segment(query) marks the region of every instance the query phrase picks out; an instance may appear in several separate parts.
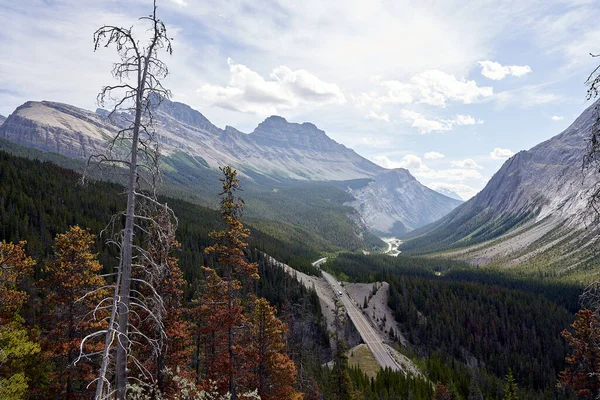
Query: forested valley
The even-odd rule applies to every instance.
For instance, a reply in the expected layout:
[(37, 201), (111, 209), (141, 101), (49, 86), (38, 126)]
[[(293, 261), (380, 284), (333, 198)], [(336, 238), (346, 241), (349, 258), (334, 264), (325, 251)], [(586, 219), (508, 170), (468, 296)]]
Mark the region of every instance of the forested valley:
[[(505, 65), (473, 55), (449, 50), (479, 67), (476, 81), (470, 64), (457, 61), (439, 68), (429, 60), (400, 72), (398, 66), (422, 57), (423, 43), (416, 43), (417, 57), (404, 57), (370, 71), (373, 57), (389, 56), (388, 41), (363, 39), (341, 46), (350, 31), (362, 32), (350, 24), (327, 51), (303, 31), (289, 43), (287, 35), (297, 27), (330, 27), (338, 10), (327, 8), (306, 26), (301, 18), (312, 18), (312, 9), (286, 4), (190, 4), (185, 0), (159, 2), (169, 24), (158, 17), (158, 0), (128, 28), (108, 23), (93, 31), (94, 66), (110, 61), (113, 81), (99, 89), (96, 112), (57, 101), (26, 101), (0, 120), (0, 400), (519, 400), (600, 400), (600, 289), (597, 227), (600, 213), (600, 99), (590, 106), (562, 133), (542, 142), (519, 140), (511, 150), (481, 139), (482, 117), (463, 113), (471, 103), (483, 110), (494, 95), (499, 107), (480, 113), (502, 130), (504, 102), (520, 106), (507, 120), (530, 117), (529, 107), (555, 104), (560, 97), (545, 91), (551, 84), (533, 80), (520, 87), (497, 82), (515, 82), (534, 71), (529, 65)], [(85, 18), (74, 5), (67, 25), (61, 12), (66, 3), (0, 7), (0, 19), (16, 32), (40, 9), (58, 14), (35, 27), (34, 58), (41, 57), (42, 36), (72, 35), (62, 45), (78, 42), (81, 27), (106, 17), (122, 23), (142, 4), (87, 6)], [(444, 9), (441, 2), (420, 22), (416, 8), (408, 21), (395, 19), (398, 9), (371, 14), (351, 3), (340, 5), (358, 14), (338, 19), (353, 23), (376, 19), (389, 37), (405, 37), (383, 25), (447, 26), (429, 14), (465, 14), (471, 10)], [(13, 89), (0, 89), (0, 111), (32, 94), (20, 72), (0, 81)], [(333, 134), (361, 148), (362, 155), (336, 141), (311, 122), (286, 120), (314, 115), (323, 106)], [(297, 46), (325, 63), (312, 66), (327, 82), (302, 67), (291, 68)], [(215, 124), (191, 106), (178, 101), (164, 84), (174, 84), (183, 99), (214, 112)], [(588, 101), (600, 95), (600, 65), (586, 79)], [(183, 53), (173, 64), (182, 68), (172, 81), (166, 61), (181, 38)], [(350, 64), (339, 48), (362, 47), (374, 47)], [(6, 56), (1, 66), (32, 72), (34, 67)], [(74, 84), (61, 86), (59, 99), (80, 89), (71, 64)], [(74, 45), (64, 52), (85, 65), (89, 58)], [(537, 113), (554, 124), (564, 119), (548, 108)], [(59, 61), (46, 51), (50, 73), (60, 75)], [(357, 73), (332, 83), (364, 58), (367, 62)], [(277, 67), (248, 64), (254, 56), (281, 64)], [(231, 117), (242, 125), (248, 134), (221, 123)], [(389, 132), (415, 129), (420, 135), (389, 136)], [(457, 37), (462, 52), (466, 39), (441, 28), (442, 36)], [(96, 83), (96, 71), (88, 66), (83, 80)], [(443, 135), (454, 129), (463, 131), (462, 142)], [(226, 54), (225, 72), (210, 63)], [(434, 132), (440, 136), (417, 145), (417, 138)], [(469, 39), (476, 41), (475, 26), (465, 25)], [(326, 65), (330, 54), (344, 67)], [(440, 112), (453, 102), (462, 108)], [(247, 56), (248, 66), (231, 59)], [(572, 44), (555, 53), (571, 54)], [(294, 56), (275, 54), (279, 46)], [(348, 102), (353, 110), (337, 114)]]

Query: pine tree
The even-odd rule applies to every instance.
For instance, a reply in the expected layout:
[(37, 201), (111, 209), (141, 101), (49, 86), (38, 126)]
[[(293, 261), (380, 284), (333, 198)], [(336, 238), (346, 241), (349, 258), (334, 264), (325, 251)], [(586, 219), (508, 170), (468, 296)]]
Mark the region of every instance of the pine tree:
[(285, 347), (283, 338), (287, 331), (287, 326), (276, 317), (276, 310), (263, 298), (255, 299), (248, 321), (250, 328), (250, 338), (246, 356), (249, 363), (250, 380), (245, 386), (251, 388), (257, 387), (259, 396), (264, 400), (288, 400), (301, 399), (302, 395), (294, 390), (294, 385), (296, 381), (296, 368), (293, 361), (283, 352)]
[(504, 387), (504, 400), (517, 400), (519, 399), (518, 392), (518, 387), (513, 375), (512, 370), (509, 370), (509, 372), (506, 377), (506, 381), (507, 381)]
[(332, 399), (339, 400), (344, 400), (349, 399), (354, 395), (354, 390), (348, 367), (348, 360), (347, 353), (348, 349), (342, 337), (343, 327), (346, 322), (343, 314), (345, 311), (340, 301), (335, 298), (334, 321), (334, 332), (333, 330), (334, 350), (333, 367), (331, 377), (331, 389)]
[[(132, 319), (133, 324), (139, 328), (141, 334), (146, 334), (150, 336), (157, 330), (155, 324), (157, 319), (162, 321), (164, 335), (159, 336), (157, 345), (151, 345), (145, 344), (140, 346), (138, 358), (146, 360), (144, 368), (139, 370), (151, 374), (153, 384), (146, 388), (146, 393), (151, 391), (154, 396), (160, 395), (167, 398), (173, 397), (177, 388), (175, 379), (188, 379), (193, 380), (193, 375), (186, 367), (191, 356), (191, 325), (183, 314), (183, 296), (185, 281), (178, 265), (178, 260), (169, 254), (169, 250), (181, 246), (172, 236), (164, 239), (170, 241), (169, 246), (149, 246), (153, 254), (152, 259), (159, 259), (164, 258), (163, 263), (168, 266), (161, 275), (154, 275), (152, 287), (156, 287), (160, 294), (161, 303), (155, 304), (151, 312), (156, 314), (160, 314), (160, 318), (148, 318), (149, 311), (139, 311)], [(151, 289), (145, 285), (133, 285), (134, 289), (138, 291), (145, 297), (150, 297)], [(165, 230), (150, 231), (149, 243), (156, 243), (160, 240), (151, 235)], [(137, 379), (145, 379), (140, 374)], [(178, 371), (175, 376), (172, 371)], [(155, 302), (147, 302), (151, 305)], [(155, 351), (156, 347), (161, 351)]]
[(450, 390), (444, 385), (439, 382), (436, 385), (435, 390), (435, 394), (433, 398), (435, 400), (452, 400), (453, 396)]
[[(231, 361), (229, 347), (229, 331), (245, 324), (239, 299), (235, 299), (229, 304), (228, 299), (228, 292), (229, 284), (220, 277), (213, 268), (202, 267), (204, 274), (204, 282), (197, 302), (190, 312), (196, 324), (195, 331), (195, 357), (197, 380), (206, 391), (213, 385), (223, 394), (230, 390), (230, 377), (239, 372), (235, 370)], [(235, 281), (231, 285), (232, 290), (240, 290), (239, 282)], [(237, 347), (231, 350), (234, 356), (238, 357)]]
[(28, 298), (27, 293), (19, 288), (22, 283), (31, 273), (34, 261), (24, 253), (25, 242), (14, 244), (1, 241), (0, 246), (0, 399), (11, 399), (18, 400), (28, 398), (29, 382), (33, 379), (32, 367), (38, 360), (41, 349), (32, 332), (26, 327), (24, 319), (19, 314)]
[(594, 312), (590, 310), (580, 310), (576, 315), (576, 319), (571, 326), (575, 331), (574, 335), (565, 329), (562, 334), (571, 348), (571, 354), (566, 357), (567, 367), (560, 373), (559, 380), (559, 386), (573, 389), (579, 398), (584, 399), (596, 399), (600, 394), (600, 376), (598, 372), (600, 368), (600, 317)]
[[(248, 245), (249, 230), (244, 228), (241, 218), (244, 201), (235, 194), (240, 188), (237, 171), (229, 166), (220, 168), (224, 176), (220, 180), (222, 184), (220, 211), (222, 219), (226, 226), (226, 230), (213, 232), (209, 235), (217, 243), (205, 249), (206, 254), (215, 254), (222, 278), (212, 277), (212, 283), (217, 291), (215, 295), (225, 294), (226, 309), (223, 316), (220, 312), (218, 315), (225, 317), (213, 333), (218, 336), (219, 331), (225, 330), (227, 335), (226, 340), (226, 354), (219, 355), (227, 359), (226, 364), (222, 365), (225, 369), (221, 375), (227, 379), (229, 392), (233, 400), (237, 400), (239, 381), (244, 379), (246, 365), (240, 362), (242, 355), (242, 347), (238, 339), (244, 336), (240, 333), (246, 323), (241, 302), (241, 290), (243, 285), (250, 287), (254, 280), (259, 278), (257, 264), (249, 262), (246, 257), (245, 252)], [(216, 299), (206, 299), (214, 304)], [(224, 292), (218, 293), (219, 287)], [(214, 344), (218, 347), (218, 342)]]
[(484, 400), (483, 395), (479, 387), (478, 382), (477, 376), (473, 374), (471, 378), (471, 382), (469, 388), (469, 395), (468, 399), (471, 400)]
[[(90, 249), (94, 243), (94, 234), (75, 225), (67, 233), (56, 235), (56, 258), (47, 264), (45, 270), (46, 277), (37, 284), (45, 295), (45, 309), (43, 315), (44, 338), (43, 345), (45, 355), (54, 363), (54, 371), (51, 377), (55, 395), (65, 399), (86, 399), (92, 397), (93, 392), (86, 387), (86, 383), (92, 380), (95, 374), (94, 367), (87, 359), (82, 359), (77, 365), (73, 365), (79, 354), (82, 338), (94, 329), (100, 328), (105, 324), (101, 322), (107, 314), (101, 309), (94, 313), (94, 307), (105, 294), (103, 288), (107, 282), (98, 274), (102, 267)], [(86, 351), (93, 352), (103, 349), (102, 343), (86, 341)]]

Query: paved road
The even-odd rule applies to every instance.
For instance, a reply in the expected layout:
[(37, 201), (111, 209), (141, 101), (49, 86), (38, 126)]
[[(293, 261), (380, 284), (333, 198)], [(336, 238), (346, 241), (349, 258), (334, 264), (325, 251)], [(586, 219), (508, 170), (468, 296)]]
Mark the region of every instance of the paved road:
[[(322, 275), (331, 286), (336, 294), (341, 300), (350, 318), (364, 341), (368, 346), (379, 364), (383, 368), (388, 367), (396, 371), (401, 370), (392, 358), (383, 343), (380, 337), (373, 328), (359, 309), (353, 302), (333, 276), (322, 270)], [(341, 296), (338, 295), (341, 291)]]
[(320, 267), (322, 264), (326, 262), (327, 258), (328, 257), (324, 257), (312, 263), (312, 266), (316, 267)]

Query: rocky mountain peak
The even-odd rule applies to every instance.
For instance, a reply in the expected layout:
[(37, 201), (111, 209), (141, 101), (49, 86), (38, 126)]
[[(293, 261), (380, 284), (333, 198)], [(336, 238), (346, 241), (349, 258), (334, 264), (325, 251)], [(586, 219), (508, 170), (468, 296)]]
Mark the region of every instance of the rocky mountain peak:
[(290, 147), (309, 148), (317, 150), (334, 151), (346, 148), (339, 144), (328, 137), (325, 132), (317, 128), (314, 124), (306, 122), (301, 124), (297, 123), (291, 123), (281, 116), (270, 116), (257, 126), (257, 127), (250, 135), (256, 142), (265, 145), (284, 147)]
[(179, 122), (219, 136), (223, 131), (211, 123), (203, 114), (186, 104), (169, 100), (154, 93), (149, 100), (157, 106), (155, 110), (156, 117), (164, 123), (168, 123), (168, 118), (172, 118)]
[(396, 168), (394, 169), (387, 170), (379, 174), (379, 178), (383, 180), (389, 180), (387, 181), (393, 180), (397, 182), (403, 182), (415, 180), (416, 182), (416, 179), (407, 169), (403, 168)]

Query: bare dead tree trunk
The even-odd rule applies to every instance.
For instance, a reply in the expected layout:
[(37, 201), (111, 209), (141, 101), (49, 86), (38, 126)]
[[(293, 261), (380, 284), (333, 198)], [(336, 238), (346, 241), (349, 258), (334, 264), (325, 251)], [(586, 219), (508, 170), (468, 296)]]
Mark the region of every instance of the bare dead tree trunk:
[(121, 250), (121, 259), (122, 263), (120, 288), (121, 298), (118, 304), (118, 339), (116, 357), (116, 381), (117, 399), (121, 400), (125, 400), (127, 377), (127, 356), (129, 345), (129, 338), (128, 333), (132, 266), (132, 248), (133, 242), (136, 199), (135, 190), (135, 182), (137, 174), (137, 158), (139, 135), (139, 127), (141, 122), (142, 108), (142, 97), (144, 90), (144, 84), (143, 80), (138, 79), (138, 86), (139, 90), (136, 99), (135, 119), (133, 131), (129, 176), (127, 188), (127, 200), (125, 225)]
[[(126, 396), (130, 362), (137, 367), (142, 378), (152, 379), (152, 375), (144, 366), (144, 362), (133, 358), (130, 348), (142, 338), (153, 348), (152, 354), (160, 354), (164, 339), (162, 317), (164, 308), (160, 294), (155, 286), (168, 264), (162, 255), (169, 252), (176, 219), (169, 208), (157, 201), (155, 186), (159, 172), (159, 160), (158, 145), (152, 128), (153, 120), (153, 108), (157, 107), (162, 99), (170, 97), (170, 92), (162, 86), (161, 80), (168, 75), (168, 68), (158, 57), (158, 50), (165, 50), (169, 54), (173, 53), (164, 23), (157, 17), (155, 0), (151, 16), (139, 18), (145, 22), (150, 22), (149, 36), (145, 46), (133, 35), (132, 29), (104, 25), (94, 33), (94, 48), (115, 46), (121, 61), (114, 64), (112, 74), (120, 83), (116, 85), (103, 87), (97, 99), (102, 107), (107, 99), (115, 102), (109, 117), (117, 116), (130, 124), (119, 131), (109, 146), (107, 154), (96, 155), (90, 158), (99, 160), (98, 165), (124, 166), (126, 170), (125, 178), (126, 208), (123, 214), (125, 221), (124, 227), (116, 230), (114, 238), (107, 240), (119, 248), (119, 266), (116, 273), (114, 295), (111, 299), (104, 299), (99, 308), (107, 309), (106, 303), (110, 303), (111, 311), (107, 329), (99, 333), (105, 335), (101, 364), (96, 382), (96, 400), (114, 396), (119, 400), (125, 400)], [(130, 315), (136, 308), (153, 319), (156, 332), (150, 335), (131, 325)], [(151, 251), (135, 244), (136, 230), (148, 235), (152, 232), (157, 243), (150, 244)], [(140, 299), (131, 299), (133, 280), (146, 289), (151, 295)], [(120, 223), (120, 216), (114, 216), (111, 224), (114, 228)], [(109, 374), (114, 371), (115, 386), (111, 387)], [(143, 272), (135, 274), (140, 278), (133, 277), (133, 267), (137, 267)], [(160, 220), (160, 215), (166, 216), (167, 223)], [(160, 254), (159, 259), (155, 259), (156, 254)]]

